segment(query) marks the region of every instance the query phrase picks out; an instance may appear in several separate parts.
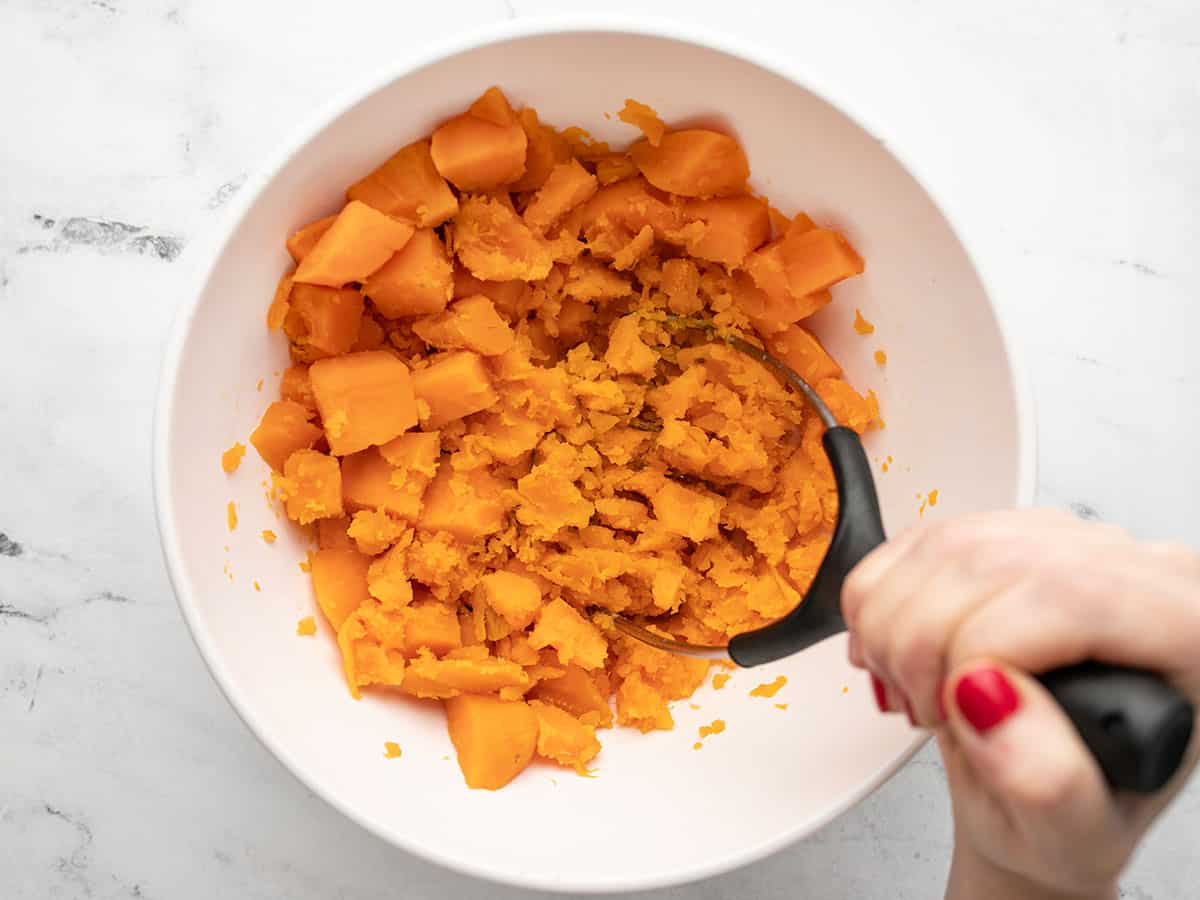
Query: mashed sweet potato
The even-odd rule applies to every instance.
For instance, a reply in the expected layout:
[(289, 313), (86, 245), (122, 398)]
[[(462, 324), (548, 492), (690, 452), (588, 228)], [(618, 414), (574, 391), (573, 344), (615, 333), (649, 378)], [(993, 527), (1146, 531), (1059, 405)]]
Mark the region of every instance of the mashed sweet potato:
[(707, 676), (708, 662), (666, 654), (617, 633), (608, 613), (652, 619), (656, 628), (689, 640), (712, 643), (770, 622), (795, 607), (821, 560), (836, 516), (836, 493), (816, 417), (766, 369), (713, 337), (734, 332), (769, 349), (813, 381), (843, 422), (862, 432), (880, 423), (874, 396), (859, 395), (802, 320), (831, 301), (831, 286), (862, 271), (864, 263), (844, 237), (801, 214), (787, 220), (748, 189), (749, 163), (734, 137), (705, 129), (670, 130), (649, 107), (629, 101), (621, 116), (645, 134), (625, 151), (613, 151), (573, 128), (560, 133), (492, 87), (462, 113), (405, 147), (349, 188), (343, 209), (281, 237), (296, 264), (272, 297), (267, 323), (287, 337), (294, 363), (250, 441), (275, 472), (275, 490), (289, 518), (313, 531), (311, 570), (317, 603), (337, 641), (351, 694), (386, 689), (445, 704), (449, 732), (468, 786), (496, 789), (511, 781), (535, 756), (582, 772), (600, 749), (595, 730), (617, 723), (646, 731), (673, 727), (670, 702), (690, 696)]

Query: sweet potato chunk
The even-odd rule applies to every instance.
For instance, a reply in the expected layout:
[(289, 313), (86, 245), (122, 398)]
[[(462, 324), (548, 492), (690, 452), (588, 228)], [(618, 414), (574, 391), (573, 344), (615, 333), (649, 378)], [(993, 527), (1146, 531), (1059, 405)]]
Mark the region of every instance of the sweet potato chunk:
[(598, 628), (565, 601), (560, 598), (552, 601), (540, 610), (535, 628), (530, 635), (530, 642), (536, 649), (552, 646), (563, 664), (576, 663), (586, 669), (595, 669), (602, 666), (607, 655), (607, 644)]
[(495, 281), (518, 279), (529, 281), (546, 278), (557, 256), (555, 248), (535, 235), (508, 205), (494, 198), (482, 195), (471, 195), (463, 199), (455, 230), (455, 252), (462, 263), (476, 278)]
[(367, 570), (372, 559), (353, 549), (320, 549), (311, 555), (310, 560), (312, 580), (318, 604), (326, 619), (336, 631), (353, 612), (371, 599), (367, 589)]
[(441, 240), (433, 229), (418, 229), (407, 244), (366, 280), (363, 290), (383, 315), (392, 318), (436, 313), (444, 309), (452, 294), (453, 284), (453, 269)]
[(368, 509), (386, 512), (409, 522), (415, 522), (420, 513), (422, 498), (431, 477), (419, 472), (401, 472), (381, 455), (380, 448), (372, 447), (342, 458), (343, 497), (346, 507), (353, 511)]
[(290, 297), (290, 308), (284, 323), (284, 331), (294, 343), (315, 349), (321, 355), (333, 356), (348, 352), (358, 339), (363, 310), (362, 296), (357, 290), (298, 283), (293, 286)]
[(690, 129), (665, 133), (656, 147), (648, 140), (639, 141), (630, 148), (629, 154), (649, 183), (662, 190), (687, 197), (724, 196), (743, 192), (749, 175), (749, 166), (745, 155), (737, 141), (727, 135), (705, 129)]
[(505, 281), (486, 281), (477, 278), (460, 265), (455, 268), (454, 275), (453, 296), (456, 300), (479, 295), (485, 296), (491, 300), (498, 311), (511, 319), (516, 319), (521, 311), (520, 305), (528, 289), (526, 282), (519, 279), (512, 279)]
[(340, 457), (390, 440), (417, 424), (416, 398), (407, 366), (387, 351), (367, 351), (317, 361), (310, 367), (310, 376), (317, 405), (320, 411), (331, 452)]
[(840, 233), (825, 228), (813, 228), (802, 231), (789, 230), (783, 241), (781, 253), (790, 289), (793, 295), (807, 295), (824, 290), (840, 281), (864, 271), (864, 261)]
[(301, 449), (292, 453), (285, 462), (282, 478), (278, 475), (273, 476), (277, 493), (285, 503), (285, 507), (288, 517), (301, 524), (308, 524), (318, 519), (339, 516), (343, 513), (340, 470), (337, 460), (315, 450)]
[(453, 653), (449, 658), (437, 659), (427, 653), (421, 653), (410, 663), (409, 671), (414, 677), (444, 690), (460, 692), (464, 694), (485, 694), (507, 688), (522, 688), (530, 685), (530, 678), (521, 666), (509, 660), (488, 657), (486, 648), (480, 647), (475, 655), (483, 658), (453, 658)]
[(440, 465), (437, 475), (426, 490), (418, 526), (423, 530), (432, 532), (445, 531), (460, 541), (469, 542), (501, 530), (504, 526), (506, 507), (501, 493), (511, 485), (482, 468), (457, 473), (447, 458)]
[(525, 171), (525, 159), (528, 140), (524, 129), (501, 92), (493, 86), (467, 112), (444, 123), (433, 132), (431, 148), (432, 159), (439, 173), (461, 191), (490, 191), (518, 180)]
[(798, 373), (804, 380), (813, 386), (824, 379), (840, 377), (842, 369), (831, 357), (812, 333), (798, 325), (790, 325), (783, 331), (768, 339), (767, 346), (768, 351)]
[(584, 723), (559, 707), (543, 702), (535, 701), (530, 704), (538, 719), (539, 731), (537, 745), (537, 754), (560, 765), (583, 771), (587, 764), (600, 752), (600, 745), (595, 735), (595, 727)]
[(539, 189), (523, 213), (524, 222), (536, 233), (543, 233), (568, 212), (588, 200), (596, 193), (598, 186), (597, 178), (582, 167), (578, 161), (573, 159), (569, 162), (557, 165), (551, 172), (543, 186)]
[(448, 309), (437, 315), (417, 320), (413, 325), (413, 332), (429, 345), (441, 349), (465, 349), (487, 356), (496, 356), (509, 350), (514, 344), (514, 334), (506, 321), (498, 315), (492, 302), (487, 296), (478, 295), (455, 301)]
[(438, 657), (462, 645), (458, 618), (453, 607), (433, 600), (415, 601), (402, 609), (401, 613), (404, 624), (403, 653), (409, 657), (416, 657), (421, 649), (426, 649)]
[(624, 107), (618, 114), (619, 119), (638, 128), (645, 136), (651, 146), (658, 147), (667, 131), (666, 125), (652, 107), (631, 98), (627, 98)]
[(531, 578), (507, 571), (495, 571), (482, 576), (478, 590), (478, 597), (499, 614), (515, 629), (523, 629), (532, 623), (542, 604), (542, 594), (537, 582)]
[(516, 181), (508, 186), (511, 191), (520, 192), (537, 190), (543, 186), (555, 166), (567, 162), (572, 158), (569, 145), (558, 133), (555, 129), (540, 122), (536, 111), (530, 108), (525, 108), (516, 113), (527, 138), (527, 143), (524, 174)]
[(352, 550), (356, 547), (347, 532), (350, 521), (347, 516), (324, 518), (317, 521), (317, 530), (318, 548), (323, 549)]
[(499, 396), (493, 388), (489, 374), (479, 355), (468, 351), (442, 354), (431, 366), (413, 372), (413, 388), (418, 399), (428, 410), (428, 415), (422, 414), (422, 426), (428, 430), (436, 429), (447, 423), (488, 408), (499, 402)]
[(289, 237), (286, 243), (287, 250), (296, 263), (300, 263), (303, 259), (312, 249), (337, 218), (336, 214), (319, 219), (300, 228)]
[(459, 765), (468, 787), (495, 790), (507, 784), (529, 764), (536, 749), (538, 730), (537, 716), (528, 704), (521, 701), (505, 701), (495, 697), (463, 695), (445, 702), (449, 734), (456, 751)]
[(290, 307), (290, 296), (293, 284), (293, 273), (287, 273), (280, 278), (267, 311), (266, 323), (269, 330), (277, 330), (283, 327)]
[(765, 336), (769, 336), (785, 330), (793, 323), (808, 317), (830, 301), (832, 295), (826, 290), (799, 298), (793, 297), (788, 291), (774, 297), (758, 287), (746, 272), (734, 272), (731, 293), (735, 303), (750, 320), (756, 331)]
[(689, 488), (672, 481), (667, 481), (653, 495), (651, 502), (655, 517), (666, 530), (697, 542), (717, 537), (720, 513), (724, 503), (723, 498), (705, 491)]
[(610, 727), (614, 718), (605, 692), (601, 691), (594, 678), (580, 666), (572, 664), (563, 667), (564, 671), (562, 675), (539, 681), (529, 692), (528, 697), (558, 706), (585, 723), (600, 727)]
[(390, 217), (359, 201), (350, 201), (299, 264), (293, 277), (295, 282), (337, 287), (353, 282), (361, 282), (378, 269), (413, 236), (413, 227)]
[(443, 177), (438, 172), (433, 162), (429, 139), (422, 139), (405, 146), (374, 171), (347, 190), (347, 199), (361, 201), (389, 215), (414, 222), (419, 228), (434, 228), (453, 216), (458, 211), (458, 201)]
[(315, 416), (317, 410), (308, 373), (308, 365), (294, 364), (282, 373), (279, 391), (281, 400), (289, 400), (302, 406), (309, 414), (310, 418)]
[(685, 215), (692, 220), (702, 222), (706, 228), (700, 235), (688, 241), (687, 248), (693, 256), (733, 267), (740, 266), (747, 255), (765, 242), (771, 233), (767, 202), (749, 195), (686, 201), (683, 207)]
[(819, 289), (809, 294), (798, 293), (793, 288), (787, 272), (782, 240), (777, 240), (746, 256), (744, 267), (756, 286), (766, 295), (770, 302), (762, 306), (757, 316), (773, 330), (779, 330), (786, 325), (805, 319), (831, 301), (831, 294), (826, 290)]
[(273, 470), (282, 472), (287, 458), (297, 450), (311, 448), (321, 436), (321, 429), (311, 423), (309, 410), (298, 403), (288, 400), (281, 400), (271, 404), (264, 413), (260, 423), (250, 437), (250, 442)]

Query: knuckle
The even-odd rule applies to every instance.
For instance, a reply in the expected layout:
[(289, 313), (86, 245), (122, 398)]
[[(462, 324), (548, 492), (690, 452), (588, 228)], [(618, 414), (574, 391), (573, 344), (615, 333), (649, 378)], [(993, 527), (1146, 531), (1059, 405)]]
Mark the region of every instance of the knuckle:
[(929, 682), (937, 680), (941, 668), (940, 661), (940, 648), (937, 638), (927, 630), (918, 628), (910, 628), (897, 635), (891, 646), (889, 657), (890, 670), (901, 685), (911, 689), (927, 686)]

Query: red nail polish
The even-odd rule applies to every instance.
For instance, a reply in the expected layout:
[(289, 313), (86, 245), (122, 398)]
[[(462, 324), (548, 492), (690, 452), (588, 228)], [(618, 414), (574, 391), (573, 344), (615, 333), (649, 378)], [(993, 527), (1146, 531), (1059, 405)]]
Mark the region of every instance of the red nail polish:
[(987, 667), (971, 672), (960, 679), (955, 689), (955, 702), (964, 717), (978, 733), (985, 733), (1009, 717), (1019, 707), (1019, 697), (1006, 676), (996, 668)]
[(885, 713), (889, 712), (886, 689), (883, 683), (874, 673), (870, 673), (870, 677), (873, 690), (878, 709), (881, 713)]

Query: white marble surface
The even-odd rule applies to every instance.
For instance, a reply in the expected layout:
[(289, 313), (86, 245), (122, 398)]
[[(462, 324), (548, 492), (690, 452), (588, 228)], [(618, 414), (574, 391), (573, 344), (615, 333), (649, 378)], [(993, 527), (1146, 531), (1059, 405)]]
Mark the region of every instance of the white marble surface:
[[(463, 0), (438, 4), (256, 0), (0, 0), (0, 485), (0, 896), (7, 898), (247, 898), (520, 897), (421, 863), (357, 829), (291, 779), (242, 726), (210, 681), (178, 614), (159, 558), (148, 471), (151, 406), (163, 336), (185, 293), (186, 246), (219, 221), (222, 205), (308, 109), (388, 61), (470, 24), (586, 6), (561, 0)], [(1200, 542), (1200, 413), (1200, 7), (1192, 0), (1016, 0), (988, 4), (950, 0), (851, 0), (822, 4), (670, 1), (655, 8), (786, 48), (861, 104), (928, 172), (966, 232), (1000, 302), (1011, 309), (1035, 380), (1039, 408), (1041, 500), (1125, 524), (1140, 534)], [(937, 757), (928, 749), (879, 793), (816, 836), (756, 866), (660, 897), (928, 898), (938, 896), (948, 858), (948, 807)], [(1195, 896), (1200, 874), (1200, 782), (1181, 798), (1151, 837), (1126, 879), (1125, 896), (1144, 900)], [(645, 11), (645, 2), (608, 0), (608, 10)]]

